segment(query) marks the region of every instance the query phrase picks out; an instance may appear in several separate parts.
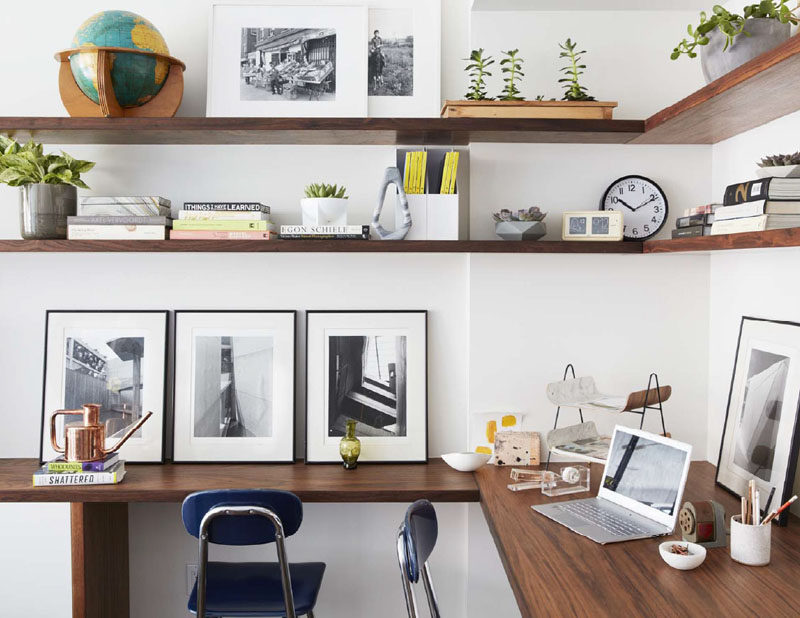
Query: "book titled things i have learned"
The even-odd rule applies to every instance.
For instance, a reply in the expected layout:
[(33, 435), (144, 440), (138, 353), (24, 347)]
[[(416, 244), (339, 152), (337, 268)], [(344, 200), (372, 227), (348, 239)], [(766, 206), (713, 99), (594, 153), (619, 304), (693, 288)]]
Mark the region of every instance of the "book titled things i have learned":
[(59, 472), (49, 472), (46, 464), (32, 474), (33, 480), (33, 486), (40, 487), (74, 485), (85, 485), (116, 484), (122, 481), (125, 475), (125, 466), (124, 461), (119, 461), (111, 467), (103, 471)]
[(370, 232), (369, 225), (282, 225), (280, 229), (280, 238), (289, 240), (294, 239), (307, 239), (368, 240)]
[(213, 211), (252, 212), (260, 212), (270, 214), (270, 207), (260, 202), (184, 202), (183, 206), (183, 210), (190, 211)]

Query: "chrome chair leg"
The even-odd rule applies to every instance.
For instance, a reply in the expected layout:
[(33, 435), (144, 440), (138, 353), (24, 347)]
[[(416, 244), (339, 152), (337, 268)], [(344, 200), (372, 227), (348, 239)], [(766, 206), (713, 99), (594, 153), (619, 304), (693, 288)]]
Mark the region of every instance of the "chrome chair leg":
[(402, 526), (398, 532), (397, 541), (397, 552), (403, 586), (404, 595), (406, 603), (409, 618), (417, 618), (418, 614), (414, 593), (408, 575), (408, 570), (406, 549), (403, 535)]
[(431, 618), (440, 618), (438, 603), (433, 585), (429, 566), (426, 561), (423, 565), (421, 573), (423, 582), (427, 597)]

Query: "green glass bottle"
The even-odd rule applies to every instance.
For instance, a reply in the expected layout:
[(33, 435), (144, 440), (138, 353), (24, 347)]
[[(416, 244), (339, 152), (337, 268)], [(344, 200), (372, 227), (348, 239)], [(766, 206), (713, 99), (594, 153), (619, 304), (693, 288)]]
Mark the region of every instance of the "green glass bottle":
[(346, 421), (346, 435), (341, 439), (339, 449), (340, 454), (343, 460), (344, 469), (355, 469), (357, 465), (357, 461), (361, 450), (361, 445), (360, 441), (355, 435), (356, 421), (351, 419)]

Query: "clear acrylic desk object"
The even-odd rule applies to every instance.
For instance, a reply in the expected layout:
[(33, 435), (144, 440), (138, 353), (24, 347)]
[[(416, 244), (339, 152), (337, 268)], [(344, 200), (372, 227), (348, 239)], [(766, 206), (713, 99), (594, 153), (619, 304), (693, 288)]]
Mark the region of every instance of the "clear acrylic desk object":
[(545, 470), (542, 474), (542, 479), (540, 483), (542, 490), (542, 494), (551, 497), (584, 492), (589, 491), (590, 487), (590, 468), (587, 466), (568, 466), (561, 469), (560, 473)]
[(540, 470), (523, 469), (517, 468), (512, 468), (510, 477), (513, 483), (507, 485), (508, 489), (512, 491), (522, 491), (532, 489), (537, 489), (541, 488), (544, 471)]

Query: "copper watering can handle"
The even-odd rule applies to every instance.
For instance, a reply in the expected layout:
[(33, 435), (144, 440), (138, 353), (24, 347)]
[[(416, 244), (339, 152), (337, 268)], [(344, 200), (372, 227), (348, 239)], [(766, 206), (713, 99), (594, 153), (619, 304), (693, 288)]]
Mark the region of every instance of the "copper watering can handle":
[(151, 411), (148, 411), (119, 441), (112, 448), (107, 450), (103, 449), (103, 454), (107, 455), (112, 453), (119, 449), (153, 414)]
[(53, 413), (51, 417), (50, 428), (51, 446), (58, 453), (65, 453), (65, 447), (59, 447), (57, 440), (56, 429), (56, 417), (59, 415), (83, 415), (83, 409), (76, 410), (58, 410)]

